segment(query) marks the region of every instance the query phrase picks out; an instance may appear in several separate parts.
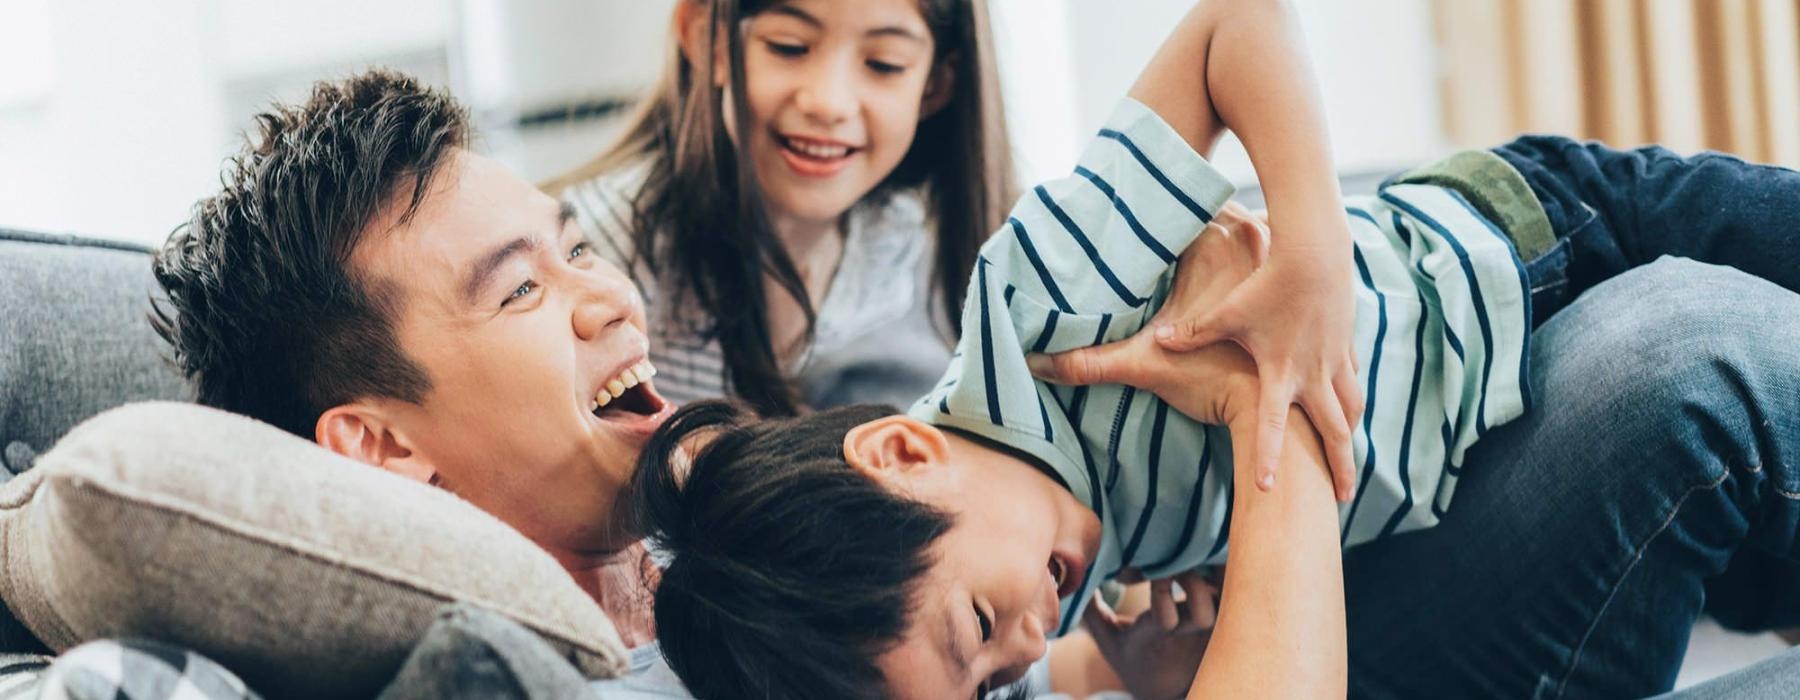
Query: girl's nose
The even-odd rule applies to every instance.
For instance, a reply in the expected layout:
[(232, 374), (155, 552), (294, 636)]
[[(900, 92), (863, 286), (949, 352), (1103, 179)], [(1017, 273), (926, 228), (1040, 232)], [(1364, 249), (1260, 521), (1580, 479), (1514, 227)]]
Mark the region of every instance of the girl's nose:
[(855, 111), (855, 95), (849, 79), (841, 69), (826, 69), (818, 72), (797, 91), (796, 102), (803, 114), (816, 123), (830, 125), (845, 121)]

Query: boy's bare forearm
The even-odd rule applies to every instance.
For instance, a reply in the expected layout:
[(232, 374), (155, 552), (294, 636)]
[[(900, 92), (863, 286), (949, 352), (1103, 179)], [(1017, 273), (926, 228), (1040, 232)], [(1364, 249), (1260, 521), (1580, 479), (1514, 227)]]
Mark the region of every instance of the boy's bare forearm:
[[(1249, 697), (1298, 698), (1343, 697), (1347, 690), (1347, 656), (1341, 558), (1337, 512), (1319, 438), (1304, 415), (1296, 408), (1291, 415), (1281, 466), (1284, 476), (1270, 492), (1248, 487), (1235, 488), (1229, 554), (1217, 625), (1189, 697)], [(1253, 472), (1248, 461), (1234, 454), (1235, 480), (1247, 485)], [(1247, 444), (1254, 425), (1233, 426), (1233, 446)]]
[(1227, 128), (1243, 142), (1267, 195), (1272, 227), (1281, 232), (1270, 241), (1277, 249), (1288, 247), (1348, 246), (1328, 130), (1297, 16), (1285, 0), (1201, 0), (1190, 10), (1134, 84), (1130, 95), (1153, 110), (1180, 133), (1200, 153), (1207, 156)]

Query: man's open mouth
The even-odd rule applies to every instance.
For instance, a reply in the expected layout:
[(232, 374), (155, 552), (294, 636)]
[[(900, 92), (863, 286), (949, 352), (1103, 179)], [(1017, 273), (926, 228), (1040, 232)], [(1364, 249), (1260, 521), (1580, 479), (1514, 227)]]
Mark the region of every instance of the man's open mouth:
[(607, 381), (599, 388), (592, 401), (591, 411), (596, 417), (606, 421), (627, 422), (658, 416), (667, 408), (667, 403), (654, 390), (649, 380), (657, 374), (654, 366), (646, 359), (626, 368), (617, 376)]

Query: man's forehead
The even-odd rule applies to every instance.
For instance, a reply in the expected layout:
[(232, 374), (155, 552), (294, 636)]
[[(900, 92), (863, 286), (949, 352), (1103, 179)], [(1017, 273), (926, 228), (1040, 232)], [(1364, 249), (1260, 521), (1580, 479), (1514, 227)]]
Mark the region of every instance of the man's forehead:
[(414, 291), (452, 291), (464, 271), (492, 247), (523, 236), (544, 232), (558, 215), (560, 204), (492, 159), (460, 148), (444, 160), (411, 216), (402, 216), (411, 197), (410, 184), (392, 197), (392, 201), (372, 223), (354, 257), (361, 270), (386, 279), (398, 288)]

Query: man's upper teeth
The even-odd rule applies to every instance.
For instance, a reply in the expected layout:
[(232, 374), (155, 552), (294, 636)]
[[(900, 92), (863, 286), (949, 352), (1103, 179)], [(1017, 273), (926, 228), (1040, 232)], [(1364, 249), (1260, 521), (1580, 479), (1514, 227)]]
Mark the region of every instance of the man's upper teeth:
[(806, 155), (818, 158), (838, 158), (847, 155), (849, 147), (838, 145), (824, 145), (795, 140), (790, 140), (789, 144), (793, 149)]
[(616, 377), (606, 382), (595, 396), (593, 405), (595, 409), (605, 406), (628, 390), (653, 377), (657, 372), (653, 365), (646, 359), (624, 370)]

